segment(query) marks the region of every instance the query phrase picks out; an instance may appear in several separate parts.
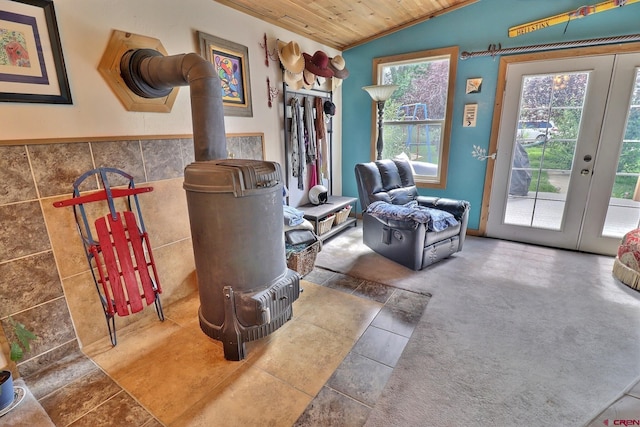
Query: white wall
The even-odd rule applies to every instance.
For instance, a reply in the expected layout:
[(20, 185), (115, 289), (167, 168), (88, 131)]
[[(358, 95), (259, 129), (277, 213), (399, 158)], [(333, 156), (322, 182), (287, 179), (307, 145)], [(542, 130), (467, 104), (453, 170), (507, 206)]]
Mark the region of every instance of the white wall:
[[(72, 97), (74, 105), (58, 105), (15, 103), (0, 103), (0, 140), (18, 140), (138, 135), (172, 135), (192, 133), (189, 88), (181, 87), (171, 113), (127, 112), (96, 69), (113, 30), (120, 30), (159, 39), (169, 55), (199, 51), (198, 30), (248, 47), (253, 108), (253, 118), (225, 117), (226, 133), (263, 132), (265, 136), (265, 152), (267, 160), (277, 161), (284, 165), (282, 94), (272, 108), (268, 108), (266, 78), (270, 78), (272, 86), (282, 88), (281, 73), (277, 61), (270, 61), (270, 66), (266, 67), (264, 50), (259, 46), (266, 32), (270, 50), (275, 47), (276, 39), (297, 41), (303, 51), (312, 54), (317, 50), (324, 50), (330, 57), (340, 52), (209, 0), (56, 0), (54, 3)], [(341, 194), (340, 154), (341, 127), (338, 115), (334, 130), (334, 194)], [(334, 102), (341, 111), (341, 95), (336, 93)]]

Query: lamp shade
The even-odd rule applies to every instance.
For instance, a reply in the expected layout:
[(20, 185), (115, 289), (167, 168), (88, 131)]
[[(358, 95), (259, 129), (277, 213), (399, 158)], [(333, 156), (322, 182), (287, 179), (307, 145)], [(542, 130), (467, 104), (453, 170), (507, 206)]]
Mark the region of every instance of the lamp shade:
[(386, 101), (398, 87), (397, 85), (373, 85), (369, 86), (362, 87), (362, 89), (368, 92), (371, 97), (373, 101)]

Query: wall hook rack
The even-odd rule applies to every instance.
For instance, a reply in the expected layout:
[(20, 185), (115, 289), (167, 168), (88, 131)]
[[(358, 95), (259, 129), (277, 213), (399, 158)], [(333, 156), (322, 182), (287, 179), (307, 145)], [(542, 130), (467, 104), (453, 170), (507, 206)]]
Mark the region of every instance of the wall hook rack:
[(264, 33), (263, 40), (263, 42), (259, 44), (262, 49), (264, 49), (265, 53), (265, 66), (269, 67), (269, 59), (276, 61), (278, 58), (277, 52), (277, 48), (272, 51), (269, 51), (268, 46), (266, 33)]
[(278, 94), (279, 96), (280, 90), (276, 87), (271, 87), (270, 80), (268, 76), (266, 80), (267, 81), (268, 99), (268, 107), (271, 108), (272, 106), (272, 101), (277, 98)]

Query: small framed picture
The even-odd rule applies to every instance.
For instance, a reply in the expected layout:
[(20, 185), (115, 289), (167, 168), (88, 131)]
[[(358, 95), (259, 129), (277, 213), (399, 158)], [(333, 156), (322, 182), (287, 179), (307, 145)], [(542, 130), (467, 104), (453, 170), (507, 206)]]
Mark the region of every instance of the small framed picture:
[(213, 64), (220, 78), (223, 104), (225, 115), (252, 117), (252, 109), (250, 89), (248, 51), (247, 47), (198, 31), (202, 56)]
[(471, 78), (466, 80), (466, 93), (468, 94), (473, 93), (477, 93), (481, 92), (481, 90), (482, 78)]

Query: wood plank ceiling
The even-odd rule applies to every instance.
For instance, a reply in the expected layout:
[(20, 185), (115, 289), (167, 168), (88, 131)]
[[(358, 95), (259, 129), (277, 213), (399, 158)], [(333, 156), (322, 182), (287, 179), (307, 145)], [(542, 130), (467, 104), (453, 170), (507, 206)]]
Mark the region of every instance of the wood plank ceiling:
[(476, 2), (477, 0), (265, 0), (261, 1), (251, 0), (215, 0), (217, 2), (333, 48), (343, 51), (442, 14)]

